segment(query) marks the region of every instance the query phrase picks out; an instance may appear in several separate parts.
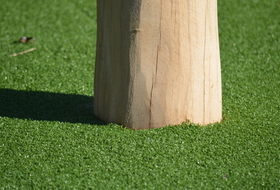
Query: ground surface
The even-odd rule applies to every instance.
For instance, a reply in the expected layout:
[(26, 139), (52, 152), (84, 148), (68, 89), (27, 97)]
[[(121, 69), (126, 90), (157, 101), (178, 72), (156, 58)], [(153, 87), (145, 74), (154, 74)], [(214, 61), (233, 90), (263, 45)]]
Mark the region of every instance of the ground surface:
[[(202, 127), (186, 123), (182, 125), (150, 130), (133, 131), (114, 124), (105, 124), (93, 117), (92, 105), (93, 99), (93, 80), (95, 53), (96, 25), (96, 2), (88, 0), (62, 0), (44, 1), (32, 0), (26, 1), (11, 0), (0, 3), (0, 159), (0, 189), (171, 189), (280, 189), (280, 129), (279, 122), (280, 101), (279, 97), (280, 91), (280, 2), (276, 0), (265, 1), (251, 0), (237, 0), (233, 1), (219, 0), (219, 24), (223, 87), (223, 123)], [(32, 44), (12, 43), (24, 36), (36, 36), (36, 42)], [(9, 55), (36, 47), (37, 50), (10, 58)]]

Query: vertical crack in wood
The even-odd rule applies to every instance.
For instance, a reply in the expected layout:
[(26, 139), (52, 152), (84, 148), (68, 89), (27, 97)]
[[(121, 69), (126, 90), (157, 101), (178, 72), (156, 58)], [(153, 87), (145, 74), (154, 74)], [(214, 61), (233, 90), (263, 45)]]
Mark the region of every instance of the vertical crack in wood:
[(156, 82), (158, 69), (159, 58), (159, 54), (161, 43), (161, 32), (162, 28), (161, 30), (162, 16), (162, 0), (161, 3), (160, 9), (159, 28), (159, 42), (157, 46), (157, 53), (155, 69), (155, 74), (152, 80), (152, 83), (150, 95), (150, 111), (149, 118), (150, 116), (149, 121), (149, 128), (151, 128), (152, 122), (152, 104), (153, 96), (154, 86)]
[(152, 107), (152, 103), (153, 91), (154, 85), (156, 82), (157, 70), (159, 58), (159, 44), (157, 47), (157, 51), (156, 64), (155, 73), (154, 80), (152, 80), (152, 83), (150, 95), (150, 113), (149, 118), (150, 116), (149, 121), (149, 128), (151, 127)]
[(206, 45), (207, 41), (206, 43), (207, 37), (207, 18), (208, 4), (208, 0), (206, 1), (205, 10), (205, 16), (204, 20), (205, 18), (204, 25), (205, 29), (204, 30), (204, 49), (203, 66), (203, 74), (204, 78), (203, 91), (204, 95), (203, 93), (203, 124), (205, 123), (206, 109), (206, 81), (207, 83), (206, 78)]

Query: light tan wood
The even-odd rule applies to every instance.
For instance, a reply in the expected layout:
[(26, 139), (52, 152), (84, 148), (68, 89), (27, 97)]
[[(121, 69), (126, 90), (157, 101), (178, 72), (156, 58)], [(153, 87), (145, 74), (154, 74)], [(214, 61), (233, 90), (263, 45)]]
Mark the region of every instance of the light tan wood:
[(195, 123), (204, 125), (221, 121), (222, 115), (221, 76), (217, 16), (217, 0), (120, 0), (116, 1), (106, 0), (98, 0), (98, 24), (97, 53), (95, 71), (94, 94), (94, 112), (97, 117), (107, 122), (114, 122), (133, 129), (144, 129), (155, 128), (182, 123), (188, 120)]

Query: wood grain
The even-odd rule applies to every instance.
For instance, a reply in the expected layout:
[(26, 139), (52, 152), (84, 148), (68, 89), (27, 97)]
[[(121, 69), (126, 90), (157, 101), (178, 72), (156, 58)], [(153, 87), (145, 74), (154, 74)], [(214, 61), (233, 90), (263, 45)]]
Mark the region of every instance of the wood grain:
[(104, 121), (117, 123), (133, 129), (144, 129), (155, 128), (182, 123), (188, 120), (192, 122), (204, 125), (221, 121), (222, 115), (221, 76), (217, 16), (217, 0), (211, 0), (174, 0), (170, 1), (148, 0), (122, 0), (116, 1), (98, 0), (98, 26), (94, 89), (94, 114)]

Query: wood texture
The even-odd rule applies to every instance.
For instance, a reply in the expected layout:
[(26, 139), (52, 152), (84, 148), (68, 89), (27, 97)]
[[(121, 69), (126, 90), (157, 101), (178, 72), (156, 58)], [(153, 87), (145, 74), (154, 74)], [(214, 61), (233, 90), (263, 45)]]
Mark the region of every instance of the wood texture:
[(147, 129), (182, 123), (188, 120), (192, 122), (204, 125), (221, 121), (222, 115), (221, 76), (217, 16), (217, 0), (120, 0), (116, 1), (106, 0), (98, 0), (98, 27), (94, 90), (94, 112), (97, 117), (107, 122), (114, 122), (135, 129)]

